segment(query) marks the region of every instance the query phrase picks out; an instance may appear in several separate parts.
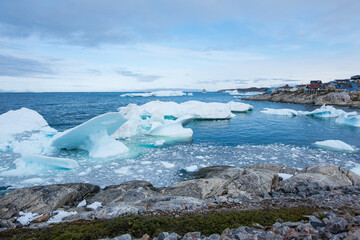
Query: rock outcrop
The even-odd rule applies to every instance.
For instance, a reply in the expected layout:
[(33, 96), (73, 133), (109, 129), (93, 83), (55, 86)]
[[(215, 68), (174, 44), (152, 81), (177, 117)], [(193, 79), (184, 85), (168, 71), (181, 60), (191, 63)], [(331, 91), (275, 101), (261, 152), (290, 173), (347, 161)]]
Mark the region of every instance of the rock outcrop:
[(327, 105), (350, 106), (356, 108), (360, 108), (360, 91), (352, 91), (332, 92), (313, 94), (306, 94), (305, 92), (298, 90), (299, 91), (291, 92), (267, 93), (249, 97), (242, 99), (245, 100), (263, 101), (278, 102), (290, 103), (303, 104), (312, 104), (321, 106), (325, 104)]

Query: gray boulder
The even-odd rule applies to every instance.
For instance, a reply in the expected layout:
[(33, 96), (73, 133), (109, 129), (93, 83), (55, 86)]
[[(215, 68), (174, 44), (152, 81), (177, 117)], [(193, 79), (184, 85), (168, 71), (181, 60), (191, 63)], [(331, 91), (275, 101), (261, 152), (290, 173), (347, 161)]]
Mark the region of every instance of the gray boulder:
[(145, 181), (140, 181), (137, 180), (125, 182), (119, 185), (108, 186), (103, 190), (87, 200), (89, 202), (101, 202), (105, 206), (116, 206), (120, 204), (132, 203), (139, 201), (148, 197), (158, 196), (159, 194), (158, 190), (150, 183)]
[(58, 184), (17, 189), (0, 199), (0, 219), (8, 219), (17, 216), (19, 211), (43, 214), (51, 212), (65, 205), (71, 205), (73, 202), (80, 201), (90, 195), (100, 191), (99, 187), (94, 185), (81, 183), (72, 183), (70, 184)]

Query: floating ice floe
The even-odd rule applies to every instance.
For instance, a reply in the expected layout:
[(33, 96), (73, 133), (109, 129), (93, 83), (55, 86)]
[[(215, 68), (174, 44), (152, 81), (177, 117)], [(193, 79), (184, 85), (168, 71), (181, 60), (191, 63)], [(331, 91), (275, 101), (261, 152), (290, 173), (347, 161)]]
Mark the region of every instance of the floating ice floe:
[(304, 115), (313, 117), (324, 118), (336, 118), (343, 114), (345, 114), (349, 116), (351, 115), (355, 115), (358, 113), (354, 112), (346, 113), (345, 111), (338, 109), (332, 106), (327, 106), (323, 105), (323, 106), (310, 112), (308, 111), (298, 111), (299, 116), (300, 115)]
[(342, 141), (338, 140), (327, 140), (323, 141), (318, 141), (314, 143), (316, 145), (320, 147), (327, 148), (327, 149), (331, 149), (339, 151), (343, 151), (352, 152), (356, 151), (353, 147), (346, 143)]
[(352, 126), (356, 127), (360, 127), (360, 116), (357, 115), (341, 114), (340, 115), (335, 121), (336, 123), (344, 125)]
[(82, 124), (58, 134), (53, 138), (52, 146), (57, 148), (70, 150), (75, 149), (80, 149), (88, 151), (90, 157), (97, 158), (109, 158), (122, 156), (130, 150), (121, 142), (116, 140), (111, 136), (120, 126), (126, 122), (120, 113), (114, 112), (110, 112), (93, 118)]
[(240, 102), (237, 102), (231, 101), (227, 104), (230, 105), (230, 108), (232, 112), (245, 112), (249, 111), (253, 109), (253, 106), (252, 105)]
[[(226, 103), (222, 103), (214, 102), (209, 103), (197, 101), (189, 101), (181, 103), (169, 102), (156, 101), (152, 101), (140, 106), (134, 104), (130, 104), (125, 107), (120, 107), (118, 110), (124, 117), (128, 119), (132, 118), (136, 116), (140, 116), (143, 118), (149, 117), (164, 118), (168, 117), (177, 118), (182, 117), (188, 115), (192, 116), (196, 120), (220, 120), (229, 119), (235, 116), (232, 112), (230, 104)], [(240, 103), (238, 104), (234, 104), (234, 109), (236, 107), (245, 106)]]
[(183, 96), (187, 94), (181, 91), (153, 91), (155, 92), (141, 93), (130, 93), (119, 95), (122, 97), (168, 97), (179, 96)]
[(3, 176), (15, 176), (34, 175), (48, 171), (55, 170), (67, 170), (74, 169), (79, 167), (77, 161), (70, 159), (65, 158), (61, 158), (42, 156), (27, 156), (15, 160), (14, 163), (17, 168), (6, 171), (1, 174)]
[(286, 116), (293, 117), (298, 115), (297, 111), (290, 109), (279, 109), (263, 108), (265, 109), (261, 111), (261, 113), (268, 114), (277, 115), (281, 115)]
[(12, 143), (21, 141), (23, 137), (27, 138), (30, 137), (34, 134), (42, 133), (43, 135), (50, 136), (54, 135), (57, 131), (49, 126), (45, 119), (41, 115), (35, 111), (27, 108), (22, 108), (18, 110), (12, 110), (0, 115), (0, 150), (4, 151), (9, 147), (11, 147)]
[(163, 124), (160, 123), (156, 125), (153, 125), (148, 134), (153, 136), (157, 136), (173, 138), (191, 138), (193, 134), (193, 130), (189, 128), (185, 128), (183, 127), (187, 125), (192, 121), (192, 117), (185, 117), (187, 116), (176, 119), (178, 120), (172, 121), (168, 121)]

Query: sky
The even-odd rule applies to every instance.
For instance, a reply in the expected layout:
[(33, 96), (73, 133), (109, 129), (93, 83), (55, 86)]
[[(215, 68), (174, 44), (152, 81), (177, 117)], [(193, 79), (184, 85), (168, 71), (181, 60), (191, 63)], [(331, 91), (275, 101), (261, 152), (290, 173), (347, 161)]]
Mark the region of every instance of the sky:
[(45, 0), (0, 0), (0, 90), (5, 91), (66, 92), (113, 91), (138, 91), (146, 89), (165, 88), (198, 89), (217, 90), (227, 88), (274, 87), (286, 84), (293, 85), (319, 79), (325, 81), (348, 78), (353, 75), (360, 74), (360, 1), (355, 0), (170, 0)]

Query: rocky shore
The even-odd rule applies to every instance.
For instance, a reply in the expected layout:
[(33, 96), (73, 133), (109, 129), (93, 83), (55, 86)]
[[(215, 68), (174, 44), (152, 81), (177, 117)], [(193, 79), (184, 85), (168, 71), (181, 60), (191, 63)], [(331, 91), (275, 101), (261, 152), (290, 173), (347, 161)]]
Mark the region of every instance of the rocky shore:
[(321, 93), (307, 94), (303, 91), (297, 90), (299, 91), (291, 92), (267, 93), (262, 94), (245, 98), (242, 100), (264, 101), (289, 103), (304, 104), (324, 105), (324, 104), (328, 105), (347, 106), (356, 108), (360, 108), (360, 91), (353, 91), (331, 92)]
[[(300, 170), (269, 164), (263, 164), (239, 168), (225, 166), (217, 166), (204, 168), (195, 173), (191, 179), (163, 189), (157, 189), (150, 183), (143, 181), (132, 181), (101, 189), (97, 186), (83, 183), (62, 184), (16, 189), (0, 199), (0, 226), (3, 230), (0, 234), (12, 231), (7, 229), (26, 227), (35, 228), (47, 227), (51, 223), (80, 220), (112, 219), (123, 215), (155, 216), (177, 218), (191, 214), (204, 215), (215, 212), (258, 210), (294, 209), (299, 208), (317, 210), (310, 216), (304, 216), (304, 220), (297, 222), (284, 222), (280, 219), (270, 226), (257, 225), (232, 229), (227, 229), (220, 235), (211, 235), (205, 239), (344, 239), (359, 239), (360, 229), (360, 219), (357, 215), (360, 211), (360, 176), (341, 167), (328, 164), (317, 164)], [(205, 238), (199, 231), (186, 234), (181, 239), (201, 239)], [(163, 232), (157, 239), (180, 239), (180, 235)], [(130, 235), (123, 235), (115, 239), (131, 239)], [(150, 238), (144, 235), (142, 239)]]

